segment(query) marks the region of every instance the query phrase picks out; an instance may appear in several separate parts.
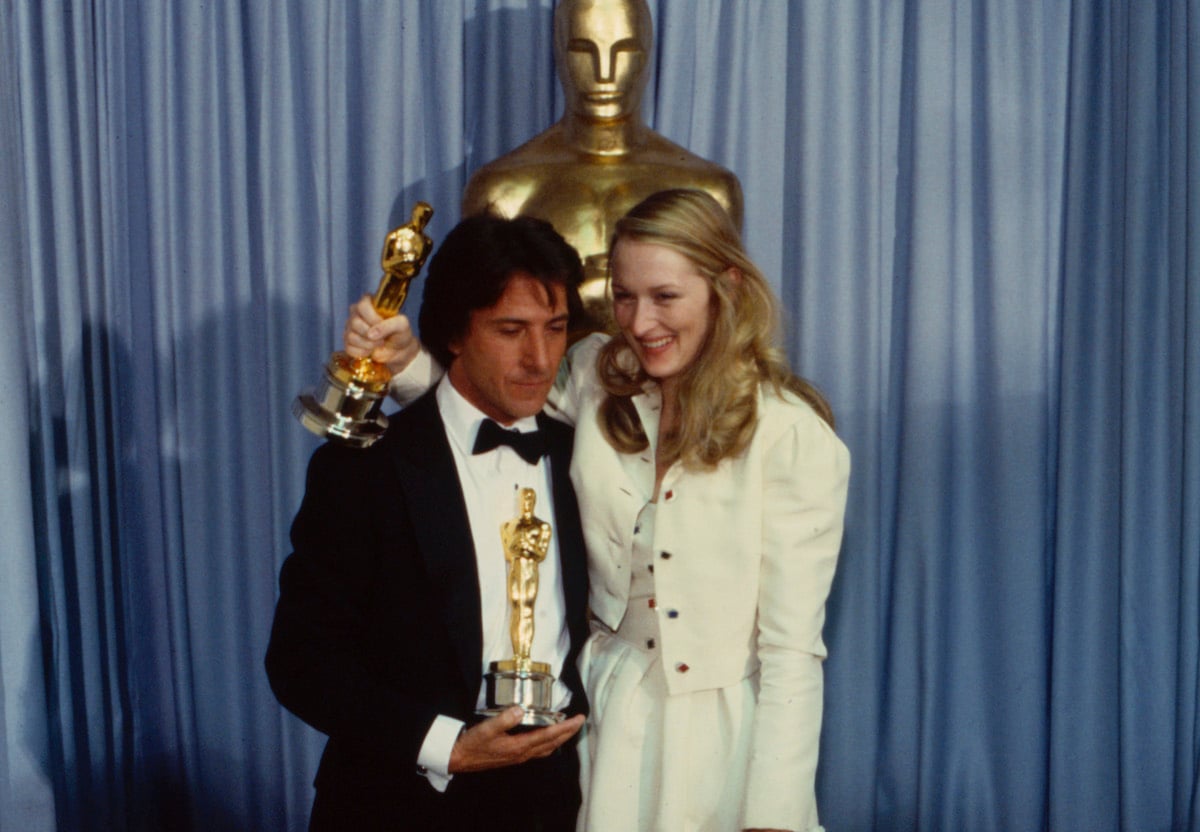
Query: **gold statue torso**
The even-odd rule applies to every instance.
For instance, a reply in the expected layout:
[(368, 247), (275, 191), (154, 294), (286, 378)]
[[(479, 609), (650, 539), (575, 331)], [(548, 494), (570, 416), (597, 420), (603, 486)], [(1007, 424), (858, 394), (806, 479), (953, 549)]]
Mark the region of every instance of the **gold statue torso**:
[(585, 268), (585, 281), (581, 291), (593, 326), (601, 327), (607, 323), (606, 279), (608, 249), (616, 222), (641, 200), (661, 190), (678, 187), (697, 188), (711, 193), (740, 226), (742, 211), (742, 194), (736, 177), (727, 170), (646, 129), (641, 145), (613, 155), (595, 155), (566, 144), (560, 123), (515, 150), (479, 169), (470, 180), (463, 199), (464, 216), (486, 211), (507, 217), (525, 215), (547, 220), (579, 252)]
[(552, 533), (551, 525), (532, 514), (537, 499), (533, 489), (525, 488), (519, 494), (520, 511), (518, 517), (503, 524), (501, 528), (501, 538), (508, 569), (508, 592), (510, 604), (510, 637), (514, 653), (513, 661), (517, 669), (530, 669), (533, 665), (530, 659), (535, 629), (534, 609), (539, 587), (539, 564), (547, 557)]
[(505, 216), (528, 215), (546, 219), (579, 251), (583, 259), (606, 253), (616, 221), (643, 199), (656, 192), (673, 187), (692, 187), (711, 192), (739, 223), (741, 216), (741, 194), (735, 177), (730, 172), (647, 130), (645, 145), (615, 156), (597, 156), (569, 146), (563, 140), (560, 124), (510, 153), (481, 168), (471, 179), (464, 196), (463, 214), (471, 214), (486, 210)]
[(506, 217), (525, 215), (547, 220), (578, 251), (585, 267), (581, 293), (588, 314), (584, 329), (610, 328), (606, 293), (608, 249), (616, 222), (644, 198), (664, 189), (687, 187), (707, 191), (727, 210), (739, 229), (742, 221), (742, 194), (737, 178), (730, 171), (683, 148), (646, 126), (641, 119), (640, 104), (652, 42), (652, 22), (646, 0), (560, 0), (555, 12), (554, 48), (556, 65), (566, 100), (564, 116), (555, 124), (511, 152), (480, 168), (470, 179), (462, 200), (464, 216), (488, 211)]
[(406, 299), (410, 283), (419, 271), (432, 250), (432, 240), (423, 232), (434, 211), (428, 203), (418, 201), (413, 208), (409, 222), (394, 229), (386, 235), (381, 256), (381, 264), (384, 274), (373, 301), (376, 311), (383, 317), (391, 317), (397, 314)]

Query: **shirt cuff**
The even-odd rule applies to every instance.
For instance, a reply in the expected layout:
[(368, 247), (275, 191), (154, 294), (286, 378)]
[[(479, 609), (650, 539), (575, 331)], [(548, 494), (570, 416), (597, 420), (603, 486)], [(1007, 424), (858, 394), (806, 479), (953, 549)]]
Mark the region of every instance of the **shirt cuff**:
[(405, 369), (393, 376), (389, 382), (389, 392), (392, 398), (403, 406), (410, 404), (437, 382), (443, 374), (443, 368), (422, 345), (418, 353)]
[(417, 760), (418, 771), (429, 780), (430, 784), (440, 793), (445, 791), (452, 777), (448, 770), (452, 749), (465, 724), (461, 721), (444, 715), (438, 715), (432, 724), (420, 749)]

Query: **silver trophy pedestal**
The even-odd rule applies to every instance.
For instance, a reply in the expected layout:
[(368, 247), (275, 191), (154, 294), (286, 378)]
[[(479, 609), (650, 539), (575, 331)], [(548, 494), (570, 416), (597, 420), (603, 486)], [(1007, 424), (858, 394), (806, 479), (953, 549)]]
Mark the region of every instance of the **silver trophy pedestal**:
[(550, 666), (539, 662), (518, 663), (511, 661), (491, 662), (489, 671), (485, 676), (487, 706), (476, 713), (488, 717), (497, 716), (514, 705), (520, 706), (525, 712), (517, 727), (537, 728), (555, 724), (563, 720), (565, 714), (553, 710), (553, 685), (556, 678), (548, 672)]
[(321, 437), (335, 440), (352, 447), (365, 448), (381, 438), (388, 425), (388, 418), (380, 412), (386, 389), (372, 390), (350, 378), (338, 364), (338, 355), (325, 368), (321, 381), (316, 388), (304, 391), (293, 401), (292, 413), (307, 429)]

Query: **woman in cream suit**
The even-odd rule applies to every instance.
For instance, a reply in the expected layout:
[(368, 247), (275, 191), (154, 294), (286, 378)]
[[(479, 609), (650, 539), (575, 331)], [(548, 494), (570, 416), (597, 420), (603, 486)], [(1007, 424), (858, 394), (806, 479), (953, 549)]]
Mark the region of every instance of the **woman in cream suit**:
[[(572, 348), (551, 401), (560, 416), (576, 425), (572, 470), (587, 543), (593, 632), (580, 662), (593, 713), (580, 748), (585, 795), (578, 828), (592, 832), (643, 830), (718, 832), (741, 829), (819, 830), (814, 788), (823, 700), (824, 611), (841, 541), (850, 456), (834, 432), (828, 405), (810, 385), (792, 375), (775, 343), (777, 304), (763, 276), (745, 254), (735, 227), (715, 199), (697, 190), (671, 190), (652, 195), (618, 222), (610, 255), (613, 310), (619, 336), (591, 335)], [(407, 322), (382, 322), (360, 301), (346, 328), (346, 347), (404, 368), (412, 354)], [(393, 383), (393, 394), (408, 401), (439, 372), (422, 353)]]

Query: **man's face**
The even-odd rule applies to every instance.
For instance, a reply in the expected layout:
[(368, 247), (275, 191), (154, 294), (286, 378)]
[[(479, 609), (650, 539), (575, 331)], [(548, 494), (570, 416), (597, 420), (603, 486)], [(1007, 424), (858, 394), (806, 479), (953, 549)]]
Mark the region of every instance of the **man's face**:
[(639, 21), (639, 6), (630, 0), (570, 0), (559, 12), (567, 17), (560, 23), (556, 43), (556, 54), (559, 76), (565, 92), (567, 108), (573, 113), (595, 120), (613, 120), (627, 117), (637, 112), (644, 87), (650, 20)]
[(465, 398), (488, 416), (503, 425), (509, 425), (518, 419), (534, 415), (542, 409), (567, 346), (568, 311), (565, 286), (553, 284), (549, 298), (542, 283), (527, 274), (517, 273), (509, 281), (505, 290), (494, 306), (472, 311), (466, 334), (450, 343), (450, 350), (455, 356), (448, 373), (450, 381)]

